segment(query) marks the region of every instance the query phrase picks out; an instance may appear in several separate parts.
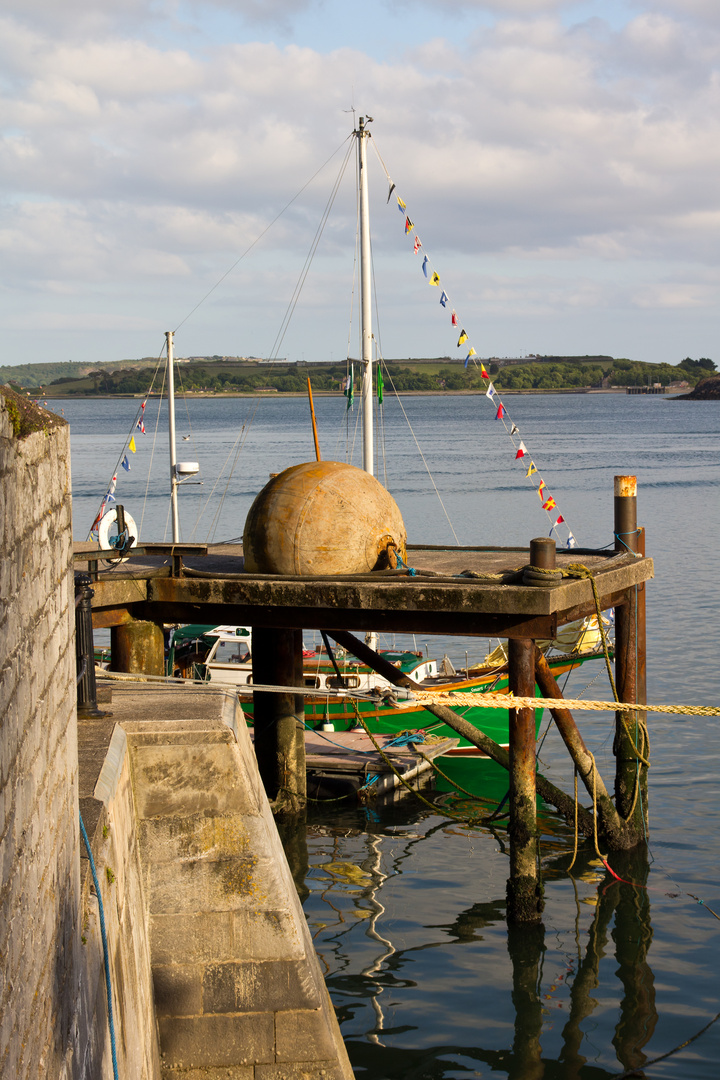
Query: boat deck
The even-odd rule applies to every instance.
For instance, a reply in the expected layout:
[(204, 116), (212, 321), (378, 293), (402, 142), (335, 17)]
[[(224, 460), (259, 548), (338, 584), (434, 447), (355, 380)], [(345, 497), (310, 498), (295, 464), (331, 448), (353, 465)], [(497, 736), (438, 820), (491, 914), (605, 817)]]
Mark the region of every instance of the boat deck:
[[(255, 627), (429, 633), (497, 637), (552, 638), (560, 625), (596, 612), (591, 583), (587, 578), (529, 578), (523, 574), (530, 561), (527, 548), (409, 546), (408, 568), (361, 575), (303, 577), (245, 573), (241, 544), (197, 545), (150, 544), (135, 548), (127, 561), (98, 559), (98, 549), (90, 543), (75, 543), (75, 569), (89, 571), (93, 579), (93, 626), (116, 626), (135, 618), (168, 623), (243, 623)], [(627, 590), (653, 577), (653, 559), (627, 552), (576, 549), (556, 552), (559, 571), (580, 563), (593, 574), (603, 610), (623, 602)]]

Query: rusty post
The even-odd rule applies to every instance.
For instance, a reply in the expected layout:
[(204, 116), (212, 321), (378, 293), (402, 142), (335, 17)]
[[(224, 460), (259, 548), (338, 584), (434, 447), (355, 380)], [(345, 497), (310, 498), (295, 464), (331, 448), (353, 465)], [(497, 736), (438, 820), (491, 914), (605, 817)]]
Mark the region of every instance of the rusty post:
[[(616, 716), (616, 729), (613, 749), (616, 757), (615, 802), (619, 814), (635, 832), (638, 843), (647, 832), (647, 771), (638, 758), (638, 752), (647, 751), (642, 733), (645, 720), (638, 714), (617, 711)], [(637, 672), (638, 660), (637, 589), (633, 587), (626, 591), (624, 602), (616, 607), (615, 660), (616, 684), (619, 700), (634, 703), (638, 700)], [(616, 476), (614, 491), (614, 522), (615, 546), (618, 551), (637, 551), (637, 482), (634, 476)]]
[[(274, 811), (297, 813), (305, 806), (306, 776), (304, 772), (299, 773), (298, 728), (303, 741), (304, 698), (291, 692), (284, 693), (255, 691), (253, 695), (255, 752), (261, 777), (268, 797), (274, 805)], [(296, 630), (255, 627), (252, 633), (252, 654), (253, 682), (260, 685), (290, 687), (295, 685), (302, 662), (302, 634)], [(303, 710), (298, 714), (296, 707), (297, 700), (303, 701)]]
[(113, 671), (135, 674), (164, 675), (164, 639), (162, 626), (153, 622), (135, 619), (111, 628), (111, 666)]
[(552, 570), (556, 569), (556, 544), (554, 539), (543, 537), (534, 539), (530, 541), (530, 565), (541, 569)]
[[(507, 919), (510, 924), (538, 922), (543, 907), (541, 879), (539, 879), (536, 801), (535, 712), (533, 708), (509, 709), (509, 739), (510, 795), (509, 803), (510, 875), (507, 885)], [(529, 639), (510, 639), (509, 644), (509, 688), (515, 695), (533, 697), (535, 689), (534, 642)]]

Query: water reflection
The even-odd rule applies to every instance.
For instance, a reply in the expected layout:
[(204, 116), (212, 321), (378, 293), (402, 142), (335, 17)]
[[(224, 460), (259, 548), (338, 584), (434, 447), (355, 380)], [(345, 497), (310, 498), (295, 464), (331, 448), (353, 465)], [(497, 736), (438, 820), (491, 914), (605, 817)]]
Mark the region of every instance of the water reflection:
[[(458, 842), (458, 828), (428, 813), (411, 812), (408, 802), (394, 808), (391, 820), (369, 821), (362, 811), (346, 811), (333, 820), (310, 818), (307, 834), (304, 823), (282, 825), (298, 885), (306, 894), (306, 911), (357, 1075), (387, 1078), (414, 1077), (447, 1078), (500, 1074), (512, 1080), (608, 1080), (629, 1069), (643, 1077), (647, 1046), (658, 1026), (654, 975), (648, 959), (653, 937), (646, 850), (613, 855), (613, 868), (633, 886), (600, 872), (590, 851), (578, 861), (571, 877), (565, 873), (569, 855), (554, 855), (547, 877), (568, 908), (574, 906), (572, 944), (557, 948), (558, 929), (543, 924), (506, 930), (504, 890), (498, 877), (495, 896), (455, 910), (450, 921), (434, 921), (428, 890), (433, 891), (434, 856), (428, 849)], [(419, 871), (429, 861), (417, 899), (424, 912), (408, 910), (405, 885), (398, 905), (396, 882)], [(487, 856), (487, 835), (473, 829), (464, 842), (484, 844), (483, 859)], [(452, 984), (460, 973), (468, 985), (462, 989), (462, 1004)], [(564, 1010), (564, 1025), (554, 1024), (555, 1008)], [(548, 979), (546, 964), (557, 974)]]

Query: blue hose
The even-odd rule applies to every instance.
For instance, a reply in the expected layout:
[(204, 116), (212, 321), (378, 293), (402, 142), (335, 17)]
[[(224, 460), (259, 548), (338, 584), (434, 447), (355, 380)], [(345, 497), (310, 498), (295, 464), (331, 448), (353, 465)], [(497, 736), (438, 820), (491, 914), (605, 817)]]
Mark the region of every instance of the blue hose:
[(104, 914), (104, 910), (98, 878), (91, 848), (81, 813), (79, 812), (80, 829), (88, 856), (92, 877), (98, 900), (101, 935), (103, 948), (108, 1014), (114, 1080), (119, 1080), (119, 1076), (116, 1051), (116, 1044), (112, 1000), (112, 989), (108, 946)]

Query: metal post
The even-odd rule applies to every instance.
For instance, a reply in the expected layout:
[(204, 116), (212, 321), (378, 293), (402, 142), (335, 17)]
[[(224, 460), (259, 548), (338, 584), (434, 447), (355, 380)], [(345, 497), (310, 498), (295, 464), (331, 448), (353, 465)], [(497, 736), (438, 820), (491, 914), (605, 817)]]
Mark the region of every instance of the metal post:
[(91, 601), (94, 594), (91, 586), (91, 577), (88, 573), (75, 572), (75, 617), (76, 639), (77, 714), (79, 719), (83, 719), (100, 717), (105, 714), (97, 707), (97, 693), (95, 673)]
[(373, 475), (374, 469), (372, 375), (372, 335), (371, 282), (369, 206), (367, 175), (366, 147), (369, 134), (365, 126), (371, 118), (360, 117), (358, 130), (356, 134), (358, 141), (360, 242), (361, 256), (360, 264), (361, 306), (361, 358), (363, 365), (362, 399), (363, 419), (363, 470)]
[[(637, 669), (636, 673), (637, 693), (637, 702), (647, 704), (646, 671), (646, 583), (642, 582), (636, 587), (637, 603)], [(637, 531), (637, 553), (644, 557), (646, 553), (646, 535), (644, 527), (639, 527)]]
[(172, 535), (173, 543), (179, 543), (179, 523), (176, 460), (175, 404), (174, 395), (174, 366), (173, 331), (166, 331), (167, 353), (167, 382), (169, 426), (169, 451), (171, 495)]
[[(619, 814), (636, 834), (636, 842), (640, 841), (647, 832), (647, 770), (638, 759), (638, 753), (646, 749), (642, 733), (642, 721), (638, 714), (617, 711), (616, 716), (616, 730), (613, 750), (616, 757), (615, 802)], [(633, 587), (626, 591), (624, 602), (616, 607), (615, 658), (616, 685), (619, 699), (631, 703), (638, 701), (637, 671), (638, 661), (637, 590)], [(616, 476), (614, 490), (614, 529), (616, 550), (636, 552), (637, 548), (637, 479), (632, 476)]]
[[(509, 827), (510, 849), (510, 877), (507, 884), (507, 919), (509, 923), (529, 923), (539, 921), (543, 906), (541, 882), (538, 871), (536, 801), (535, 712), (533, 708), (509, 709), (510, 818)], [(509, 639), (509, 688), (515, 695), (533, 697), (535, 687), (534, 642), (528, 639)]]
[[(269, 799), (276, 804), (274, 810), (296, 812), (304, 807), (306, 795), (306, 776), (300, 765), (301, 754), (298, 745), (298, 726), (304, 724), (304, 700), (300, 694), (256, 691), (253, 695), (254, 744), (260, 775)], [(300, 632), (292, 630), (254, 627), (252, 634), (253, 683), (260, 685), (288, 687), (296, 684), (299, 669), (297, 659), (298, 651), (302, 662), (302, 637)], [(295, 705), (299, 698), (303, 703), (302, 711), (298, 712)], [(300, 735), (303, 740), (303, 757), (304, 753), (304, 730)]]

